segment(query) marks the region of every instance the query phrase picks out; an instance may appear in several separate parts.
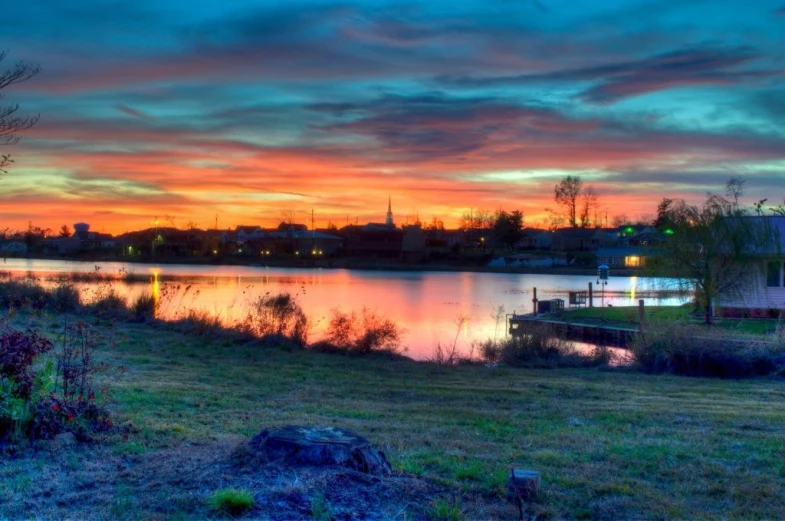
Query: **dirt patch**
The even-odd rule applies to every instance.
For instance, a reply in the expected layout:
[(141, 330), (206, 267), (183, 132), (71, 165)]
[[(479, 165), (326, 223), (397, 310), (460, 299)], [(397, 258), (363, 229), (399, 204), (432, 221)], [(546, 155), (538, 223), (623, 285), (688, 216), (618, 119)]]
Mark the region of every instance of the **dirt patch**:
[(257, 467), (237, 465), (232, 455), (244, 440), (237, 438), (207, 444), (184, 444), (179, 447), (133, 454), (118, 454), (118, 445), (81, 445), (63, 448), (48, 447), (0, 463), (0, 480), (4, 485), (0, 497), (0, 517), (11, 518), (103, 520), (110, 519), (200, 519), (216, 517), (206, 504), (213, 491), (222, 488), (248, 489), (254, 495), (255, 505), (242, 519), (290, 521), (314, 518), (314, 513), (335, 521), (362, 520), (431, 519), (429, 513), (434, 502), (439, 500), (455, 502), (464, 510), (466, 519), (509, 518), (514, 512), (513, 507), (500, 499), (464, 494), (459, 490), (425, 479), (397, 472), (389, 476), (373, 476), (345, 468), (329, 467), (292, 467), (270, 464)]

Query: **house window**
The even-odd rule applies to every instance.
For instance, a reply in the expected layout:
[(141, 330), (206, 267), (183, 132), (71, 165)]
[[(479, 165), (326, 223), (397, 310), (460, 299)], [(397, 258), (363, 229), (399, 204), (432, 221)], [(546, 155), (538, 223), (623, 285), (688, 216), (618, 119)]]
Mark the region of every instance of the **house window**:
[(625, 259), (625, 266), (628, 267), (640, 267), (641, 265), (641, 260), (639, 256), (626, 256)]
[(779, 261), (768, 261), (767, 264), (767, 287), (782, 287), (782, 279), (781, 275), (783, 263)]

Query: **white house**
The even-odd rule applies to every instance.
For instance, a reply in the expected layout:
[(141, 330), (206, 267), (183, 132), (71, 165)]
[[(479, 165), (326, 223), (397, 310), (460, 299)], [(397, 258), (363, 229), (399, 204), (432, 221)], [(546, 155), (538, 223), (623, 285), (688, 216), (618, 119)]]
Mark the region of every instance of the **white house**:
[(755, 263), (755, 268), (748, 284), (742, 288), (738, 295), (728, 298), (719, 298), (721, 314), (727, 316), (777, 317), (780, 313), (785, 313), (785, 216), (763, 216), (750, 218), (760, 219), (771, 227), (774, 236), (771, 244), (765, 248), (759, 248), (757, 254), (759, 258)]

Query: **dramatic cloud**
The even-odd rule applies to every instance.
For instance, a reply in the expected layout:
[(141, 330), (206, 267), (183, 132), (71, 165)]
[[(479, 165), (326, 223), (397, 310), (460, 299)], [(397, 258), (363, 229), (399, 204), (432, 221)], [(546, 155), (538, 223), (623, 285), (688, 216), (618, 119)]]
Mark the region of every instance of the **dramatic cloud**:
[(40, 76), (2, 92), (8, 103), (19, 103), (25, 113), (42, 115), (40, 121), (11, 152), (17, 161), (3, 180), (0, 213), (4, 226), (24, 227), (31, 218), (55, 228), (64, 222), (94, 219), (96, 228), (116, 231), (148, 225), (152, 216), (165, 214), (206, 225), (219, 213), (221, 224), (275, 224), (283, 210), (295, 211), (303, 222), (314, 209), (319, 224), (381, 219), (390, 193), (397, 216), (439, 217), (453, 225), (467, 208), (521, 208), (535, 224), (552, 204), (553, 186), (564, 175), (580, 175), (598, 188), (610, 213), (649, 214), (664, 195), (700, 198), (732, 175), (746, 176), (751, 198), (781, 192), (785, 168), (782, 47), (782, 1), (711, 4), (672, 0), (616, 2), (579, 0), (563, 5), (543, 0), (466, 0), (426, 3), (359, 0), (275, 2), (254, 0), (239, 3), (123, 2), (45, 0), (4, 5), (11, 56), (41, 64)]
[(761, 58), (761, 54), (745, 47), (721, 50), (717, 49), (689, 49), (670, 52), (642, 59), (576, 69), (566, 69), (543, 73), (483, 78), (443, 76), (442, 81), (449, 84), (477, 87), (534, 83), (556, 83), (568, 81), (583, 82), (597, 83), (575, 95), (585, 101), (608, 103), (628, 97), (671, 88), (687, 86), (733, 84), (748, 82), (783, 74), (785, 69), (769, 70), (737, 70), (741, 66), (751, 64)]

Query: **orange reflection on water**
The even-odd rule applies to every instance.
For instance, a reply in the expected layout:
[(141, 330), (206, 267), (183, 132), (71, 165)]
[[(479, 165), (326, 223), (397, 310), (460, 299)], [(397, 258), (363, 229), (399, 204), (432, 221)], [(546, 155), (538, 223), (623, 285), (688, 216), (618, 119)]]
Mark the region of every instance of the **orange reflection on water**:
[[(192, 310), (218, 317), (225, 324), (231, 326), (247, 317), (250, 303), (266, 293), (288, 292), (297, 298), (311, 324), (309, 340), (316, 341), (323, 335), (329, 322), (332, 310), (351, 312), (367, 308), (393, 321), (406, 331), (403, 342), (409, 356), (419, 359), (433, 358), (437, 344), (457, 347), (464, 355), (470, 351), (472, 342), (504, 337), (507, 333), (506, 314), (530, 312), (532, 288), (537, 287), (539, 299), (566, 298), (567, 291), (582, 290), (594, 277), (576, 276), (457, 272), (367, 271), (274, 268), (241, 266), (145, 265), (103, 263), (100, 274), (118, 274), (112, 285), (119, 294), (129, 300), (144, 294), (151, 295), (156, 302), (156, 317), (173, 320), (186, 318)], [(29, 271), (48, 277), (63, 273), (91, 273), (95, 263), (10, 259), (6, 269), (20, 277)], [(605, 302), (615, 305), (636, 305), (634, 298), (643, 294), (650, 284), (645, 278), (612, 277), (606, 290)], [(659, 304), (679, 304), (679, 298), (660, 299)]]

